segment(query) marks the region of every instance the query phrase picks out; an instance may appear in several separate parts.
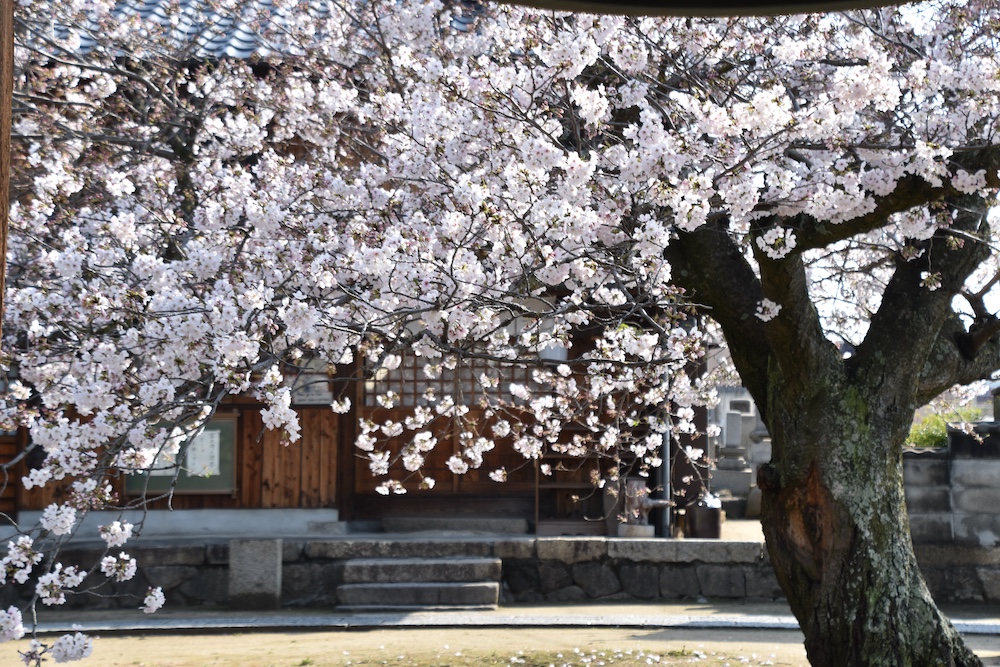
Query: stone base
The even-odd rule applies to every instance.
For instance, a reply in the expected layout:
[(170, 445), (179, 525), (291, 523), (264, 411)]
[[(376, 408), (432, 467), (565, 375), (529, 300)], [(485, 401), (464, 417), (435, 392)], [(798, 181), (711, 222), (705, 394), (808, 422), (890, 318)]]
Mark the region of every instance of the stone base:
[(260, 610), (277, 609), (280, 605), (282, 582), (283, 548), (281, 539), (269, 540), (234, 540), (229, 543), (229, 608), (240, 610)]
[(464, 517), (396, 516), (382, 518), (382, 524), (383, 530), (388, 533), (420, 532), (429, 531), (448, 531), (468, 533), (506, 534), (526, 534), (529, 527), (527, 520), (522, 518), (490, 517)]
[(711, 474), (710, 489), (713, 493), (718, 494), (723, 490), (729, 490), (734, 497), (746, 498), (749, 493), (752, 475), (751, 470), (748, 468), (743, 470), (713, 470)]
[(617, 535), (621, 537), (642, 538), (655, 537), (655, 526), (649, 525), (619, 524), (617, 528)]

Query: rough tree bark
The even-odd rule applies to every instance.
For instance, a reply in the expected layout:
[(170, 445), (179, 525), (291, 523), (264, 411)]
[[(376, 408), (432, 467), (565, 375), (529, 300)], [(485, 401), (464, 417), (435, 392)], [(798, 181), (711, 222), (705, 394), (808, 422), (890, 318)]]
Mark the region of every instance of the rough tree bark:
[(769, 552), (778, 578), (805, 635), (807, 654), (813, 666), (878, 665), (980, 665), (936, 606), (923, 581), (914, 556), (903, 499), (901, 448), (907, 428), (899, 425), (902, 412), (894, 407), (894, 386), (853, 382), (832, 363), (824, 379), (808, 378), (813, 391), (800, 395), (801, 381), (776, 373), (772, 380), (768, 419), (776, 450), (773, 462), (758, 478), (764, 494), (763, 521)]
[[(951, 232), (941, 232), (924, 244), (922, 259), (909, 262), (899, 259), (864, 341), (848, 359), (828, 340), (809, 295), (806, 268), (798, 253), (776, 261), (759, 255), (757, 272), (725, 233), (709, 227), (682, 236), (667, 250), (677, 279), (721, 324), (738, 370), (761, 410), (772, 437), (773, 458), (757, 477), (763, 493), (762, 520), (769, 554), (780, 583), (803, 630), (808, 657), (813, 666), (981, 665), (931, 598), (915, 560), (904, 502), (901, 450), (916, 408), (953, 384), (982, 377), (1000, 365), (1000, 342), (995, 334), (972, 355), (963, 354), (962, 338), (968, 335), (951, 311), (952, 298), (975, 267), (990, 255), (983, 244), (947, 242), (956, 235), (985, 234), (987, 201), (954, 195), (946, 203), (959, 213)], [(750, 314), (765, 295), (783, 306), (778, 316), (765, 324)], [(942, 274), (942, 286), (935, 291), (921, 287), (921, 273), (931, 265)], [(809, 224), (802, 221), (781, 221), (784, 225)], [(703, 257), (713, 257), (712, 263), (697, 263)]]

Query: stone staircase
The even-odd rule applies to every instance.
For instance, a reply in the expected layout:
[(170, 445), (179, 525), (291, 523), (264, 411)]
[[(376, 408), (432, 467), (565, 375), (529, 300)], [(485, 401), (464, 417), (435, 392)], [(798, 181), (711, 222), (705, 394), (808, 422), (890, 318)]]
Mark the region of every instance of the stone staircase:
[(343, 583), (337, 588), (338, 608), (349, 610), (393, 609), (462, 608), (495, 608), (498, 604), (501, 574), (501, 559), (488, 557), (447, 556), (443, 557), (354, 558), (344, 562)]

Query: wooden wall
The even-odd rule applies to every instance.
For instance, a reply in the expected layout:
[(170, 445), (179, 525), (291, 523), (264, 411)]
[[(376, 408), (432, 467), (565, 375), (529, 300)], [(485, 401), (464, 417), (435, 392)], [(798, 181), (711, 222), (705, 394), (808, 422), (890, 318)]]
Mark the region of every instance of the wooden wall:
[[(382, 496), (376, 493), (375, 488), (388, 478), (373, 476), (366, 453), (356, 448), (352, 440), (344, 442), (345, 453), (350, 456), (341, 463), (351, 468), (353, 493), (349, 514), (352, 519), (375, 520), (388, 515), (457, 515), (466, 514), (532, 517), (535, 498), (535, 465), (515, 451), (509, 442), (498, 443), (495, 449), (485, 454), (482, 466), (461, 475), (452, 474), (447, 466), (447, 459), (462, 452), (457, 433), (447, 418), (439, 417), (426, 427), (438, 435), (438, 444), (427, 456), (419, 474), (406, 472), (400, 463), (394, 462), (389, 478), (403, 481), (407, 494)], [(402, 422), (411, 412), (406, 408), (367, 408), (363, 414), (377, 423), (387, 421)], [(389, 441), (389, 448), (395, 455), (413, 436), (413, 431), (406, 431), (400, 436)], [(501, 483), (490, 480), (489, 473), (501, 466), (508, 470), (508, 481)], [(436, 480), (434, 489), (419, 489), (424, 474)], [(467, 417), (472, 421), (480, 423), (486, 419), (480, 410), (472, 410)]]
[[(238, 413), (236, 455), (236, 492), (221, 494), (191, 494), (177, 493), (169, 502), (162, 500), (151, 503), (150, 508), (198, 509), (219, 508), (315, 508), (336, 506), (339, 416), (327, 407), (302, 407), (297, 409), (301, 426), (301, 439), (285, 447), (280, 441), (280, 433), (264, 429), (258, 405), (229, 405), (219, 410), (220, 416), (232, 411)], [(27, 491), (20, 483), (21, 470), (13, 482), (10, 493), (16, 495), (18, 509), (39, 510), (63, 497), (63, 488), (53, 485)], [(3, 443), (0, 439), (0, 460), (5, 460)], [(4, 502), (5, 495), (0, 494), (0, 503)], [(13, 512), (13, 496), (10, 503)]]
[[(20, 479), (20, 465), (13, 470), (5, 471), (0, 470), (0, 514), (12, 515), (17, 509), (17, 491), (21, 484)], [(0, 436), (0, 463), (5, 463), (14, 459), (20, 449), (18, 436)]]

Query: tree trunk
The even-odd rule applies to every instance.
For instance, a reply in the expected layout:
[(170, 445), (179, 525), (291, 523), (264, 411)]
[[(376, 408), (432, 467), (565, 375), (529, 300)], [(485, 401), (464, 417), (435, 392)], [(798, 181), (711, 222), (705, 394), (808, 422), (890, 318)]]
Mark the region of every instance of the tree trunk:
[(800, 383), (777, 382), (769, 401), (768, 419), (774, 446), (773, 462), (757, 476), (763, 493), (762, 520), (770, 557), (777, 576), (804, 633), (808, 657), (813, 667), (882, 666), (981, 665), (931, 598), (915, 560), (904, 502), (902, 474), (902, 444), (913, 412), (912, 408), (899, 409), (886, 399), (886, 392), (866, 391), (845, 382), (834, 382), (807, 394), (793, 388)]

